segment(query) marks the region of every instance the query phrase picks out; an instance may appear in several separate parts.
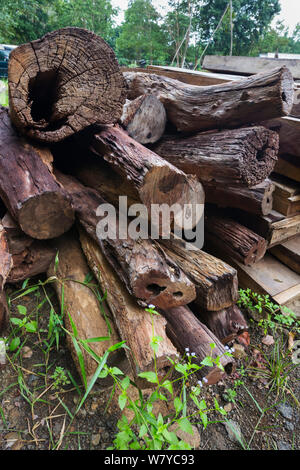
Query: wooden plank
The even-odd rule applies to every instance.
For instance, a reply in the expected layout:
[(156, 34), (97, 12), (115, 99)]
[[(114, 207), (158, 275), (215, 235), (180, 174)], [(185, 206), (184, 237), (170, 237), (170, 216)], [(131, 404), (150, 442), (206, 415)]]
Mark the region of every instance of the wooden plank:
[(300, 275), (300, 236), (298, 236), (282, 244), (276, 246), (270, 249), (269, 252), (287, 266), (294, 271)]
[(258, 57), (234, 56), (222, 56), (206, 55), (203, 62), (203, 68), (213, 72), (217, 72), (244, 75), (250, 75), (262, 72), (265, 72), (284, 65), (288, 67), (293, 75), (294, 79), (300, 79), (300, 59), (278, 59)]
[(279, 175), (273, 175), (271, 179), (274, 185), (275, 189), (273, 193), (273, 209), (287, 216), (295, 215), (300, 212), (300, 185), (297, 183), (289, 179)]
[(278, 132), (280, 141), (279, 153), (282, 158), (286, 155), (291, 155), (299, 158), (295, 160), (294, 165), (297, 165), (297, 161), (300, 168), (300, 119), (295, 117), (287, 116), (282, 117), (274, 119), (260, 122), (260, 125), (264, 126), (271, 130)]
[(281, 175), (285, 176), (297, 182), (300, 182), (300, 158), (292, 155), (280, 155), (275, 165), (274, 172)]

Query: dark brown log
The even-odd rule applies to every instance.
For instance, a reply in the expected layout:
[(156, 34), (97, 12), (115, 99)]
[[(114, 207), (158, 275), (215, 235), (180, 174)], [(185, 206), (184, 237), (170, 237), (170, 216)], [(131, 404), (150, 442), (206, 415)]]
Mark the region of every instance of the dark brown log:
[(120, 235), (118, 214), (109, 214), (105, 220), (109, 229), (116, 228), (115, 233), (109, 234), (106, 239), (99, 238), (97, 234), (97, 224), (102, 220), (103, 216), (96, 216), (96, 209), (106, 201), (94, 190), (81, 185), (75, 178), (56, 172), (58, 178), (70, 195), (75, 212), (81, 224), (87, 232), (99, 245), (106, 258), (124, 283), (130, 294), (134, 296), (140, 305), (153, 304), (158, 307), (176, 306), (191, 302), (195, 297), (195, 287), (170, 258), (166, 256), (162, 249), (149, 239), (132, 239), (124, 231), (127, 227), (121, 226), (122, 232)]
[(196, 175), (201, 182), (222, 185), (245, 185), (249, 187), (262, 183), (270, 174), (276, 164), (279, 141), (277, 134), (260, 126), (247, 128), (201, 133), (186, 138), (172, 137), (167, 137), (154, 147), (155, 152), (186, 173)]
[[(168, 204), (169, 207), (174, 205), (175, 209), (175, 215), (171, 214), (171, 225), (174, 219), (176, 224), (182, 227), (185, 220), (185, 211), (188, 206), (194, 213), (190, 219), (192, 228), (196, 225), (199, 219), (198, 210), (198, 206), (203, 206), (204, 200), (204, 191), (201, 185), (195, 177), (186, 175), (185, 173), (163, 159), (153, 152), (132, 139), (119, 126), (107, 127), (107, 128), (93, 136), (90, 148), (95, 153), (103, 157), (122, 178), (127, 180), (133, 188), (131, 192), (135, 191), (138, 195), (140, 200), (146, 207), (149, 215), (150, 215), (154, 205)], [(163, 219), (159, 228), (159, 233), (169, 233), (170, 229), (170, 223), (165, 224)]]
[(42, 38), (20, 46), (11, 52), (8, 73), (9, 97), (11, 117), (14, 123), (21, 131), (29, 136), (44, 142), (57, 142), (93, 124), (105, 124), (117, 122), (121, 115), (126, 96), (126, 85), (113, 51), (103, 39), (91, 32), (80, 28), (68, 27), (47, 34)]
[(168, 120), (175, 125), (178, 131), (193, 132), (210, 129), (239, 127), (243, 125), (290, 114), (293, 102), (293, 79), (289, 70), (285, 66), (240, 80), (218, 85), (202, 87), (194, 85), (188, 85), (173, 79), (152, 74), (131, 72), (124, 73), (129, 88), (128, 99), (134, 99), (143, 94), (148, 93), (155, 94), (164, 105), (167, 113)]
[(168, 358), (175, 359), (177, 351), (167, 337), (165, 331), (166, 321), (163, 316), (151, 315), (138, 305), (133, 297), (128, 294), (128, 292), (106, 259), (97, 243), (82, 230), (80, 232), (80, 240), (89, 265), (96, 277), (103, 293), (106, 292), (106, 299), (122, 339), (128, 347), (125, 351), (131, 366), (134, 375), (135, 381), (140, 380), (137, 375), (141, 372), (155, 370), (154, 353), (150, 343), (153, 335), (161, 337), (156, 355), (156, 366), (158, 374), (162, 378), (170, 368), (171, 364)]
[(273, 206), (273, 194), (275, 187), (271, 180), (267, 179), (261, 183), (253, 187), (249, 187), (221, 185), (207, 184), (204, 185), (205, 193), (205, 198), (207, 202), (217, 205), (219, 207), (227, 207), (238, 208), (252, 213), (265, 215), (269, 214)]
[(9, 248), (6, 233), (4, 227), (0, 223), (0, 333), (7, 328), (9, 319), (9, 311), (5, 293), (4, 288), (12, 266), (12, 257), (9, 252)]
[(279, 145), (279, 154), (283, 156), (286, 155), (292, 155), (300, 158), (300, 119), (289, 116), (287, 117), (283, 117), (279, 119), (275, 119), (264, 121), (259, 123), (271, 130), (276, 131), (279, 135), (280, 144)]
[(131, 101), (127, 100), (124, 106), (122, 115), (119, 123), (124, 127), (130, 136), (139, 143), (144, 144), (155, 143), (161, 138), (165, 130), (166, 122), (166, 112), (163, 105), (155, 95), (148, 94), (150, 95), (143, 95)]
[(74, 221), (74, 214), (68, 197), (51, 172), (51, 163), (52, 155), (47, 148), (34, 146), (19, 137), (11, 125), (7, 110), (1, 107), (0, 115), (0, 195), (9, 212), (27, 235), (39, 239), (47, 239), (56, 237), (68, 230)]
[[(114, 324), (107, 311), (103, 311), (103, 303), (100, 303), (92, 289), (84, 284), (87, 275), (91, 272), (84, 257), (78, 238), (78, 234), (73, 232), (69, 232), (53, 242), (59, 253), (59, 260), (58, 264), (52, 263), (48, 270), (48, 276), (54, 276), (58, 279), (54, 283), (56, 292), (64, 310), (64, 323), (67, 330), (71, 333), (73, 332), (69, 315), (77, 329), (79, 339), (84, 340), (100, 337), (107, 337), (106, 341), (90, 342), (89, 345), (94, 352), (101, 358), (107, 349), (120, 341), (118, 333), (115, 328)], [(87, 382), (91, 379), (97, 368), (98, 364), (90, 354), (81, 347), (84, 363)], [(78, 371), (83, 380), (80, 364), (71, 336), (66, 336), (67, 343)], [(120, 350), (109, 355), (109, 365), (116, 364), (121, 358)], [(94, 280), (93, 285), (97, 287), (97, 283)]]
[(212, 250), (216, 250), (216, 255), (223, 252), (231, 258), (235, 259), (246, 265), (251, 265), (263, 258), (267, 248), (267, 243), (265, 239), (258, 235), (253, 231), (230, 218), (224, 217), (218, 212), (213, 212), (208, 214), (205, 220), (205, 242)]
[(238, 336), (244, 332), (248, 330), (248, 325), (242, 313), (236, 304), (230, 307), (216, 312), (207, 311), (199, 309), (195, 310), (196, 315), (202, 323), (204, 323), (215, 336), (224, 344), (228, 343), (232, 341)]
[[(226, 356), (226, 351), (223, 345), (213, 333), (203, 324), (199, 321), (187, 306), (180, 307), (164, 310), (163, 314), (166, 318), (168, 322), (167, 331), (172, 341), (182, 353), (189, 347), (189, 353), (195, 353), (195, 357), (193, 358), (193, 362), (201, 366), (201, 362), (205, 357), (210, 356), (215, 359), (220, 355), (220, 363), (224, 370), (216, 366), (210, 367), (204, 366), (198, 373), (201, 377), (205, 377), (207, 385), (215, 384), (221, 380), (224, 375), (230, 375), (235, 369), (235, 362), (232, 357)], [(212, 342), (215, 346), (212, 350), (211, 346)]]
[(176, 239), (172, 240), (160, 240), (165, 252), (185, 273), (189, 277), (196, 287), (196, 294), (195, 304), (200, 308), (211, 311), (220, 310), (230, 306), (238, 299), (238, 283), (236, 270), (219, 259), (201, 250), (190, 247), (188, 243)]

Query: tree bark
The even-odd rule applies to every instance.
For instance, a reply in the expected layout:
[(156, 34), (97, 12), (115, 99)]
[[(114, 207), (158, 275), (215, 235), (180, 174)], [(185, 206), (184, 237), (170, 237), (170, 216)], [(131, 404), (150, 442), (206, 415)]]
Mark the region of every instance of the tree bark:
[[(107, 311), (103, 313), (104, 304), (97, 299), (95, 293), (88, 287), (84, 285), (86, 277), (90, 272), (88, 265), (82, 252), (77, 233), (68, 232), (68, 233), (57, 239), (53, 243), (56, 248), (59, 252), (59, 264), (52, 263), (48, 270), (48, 276), (56, 276), (57, 280), (53, 283), (64, 312), (64, 321), (66, 329), (70, 332), (73, 332), (69, 315), (74, 323), (78, 333), (78, 338), (84, 340), (99, 337), (108, 337), (103, 341), (88, 343), (92, 350), (101, 358), (107, 349), (120, 341), (119, 336), (110, 317), (105, 318)], [(97, 368), (98, 364), (92, 356), (81, 347), (83, 356), (87, 382), (91, 379)], [(67, 344), (79, 374), (83, 380), (81, 366), (71, 336), (66, 335)], [(120, 351), (109, 354), (109, 365), (117, 363), (121, 356)], [(111, 334), (108, 325), (110, 325)]]
[(122, 115), (120, 119), (120, 123), (126, 130), (130, 137), (131, 137), (136, 141), (142, 144), (156, 143), (161, 138), (165, 130), (166, 122), (166, 112), (163, 105), (155, 95), (148, 94), (150, 95), (143, 95), (131, 101), (127, 100), (124, 106)]
[(267, 244), (266, 240), (251, 230), (230, 218), (224, 217), (218, 212), (213, 211), (206, 216), (205, 223), (205, 242), (212, 250), (217, 249), (217, 254), (223, 252), (227, 255), (246, 265), (251, 265), (263, 258), (267, 248)]
[[(189, 347), (189, 353), (196, 353), (192, 361), (200, 366), (202, 360), (209, 356), (215, 359), (220, 356), (220, 363), (224, 369), (223, 371), (217, 366), (210, 367), (204, 366), (201, 370), (197, 372), (201, 377), (205, 377), (208, 385), (214, 384), (221, 380), (224, 375), (230, 375), (235, 369), (235, 361), (230, 357), (225, 355), (226, 351), (223, 345), (213, 333), (203, 324), (199, 321), (187, 306), (183, 306), (166, 310), (162, 312), (168, 321), (167, 328), (167, 332), (173, 342), (182, 353)], [(211, 346), (212, 342), (215, 346), (212, 350)]]
[(51, 163), (52, 155), (47, 148), (35, 146), (19, 137), (11, 125), (6, 108), (0, 108), (0, 195), (9, 212), (18, 223), (23, 231), (31, 237), (39, 239), (47, 239), (56, 237), (68, 230), (74, 221), (74, 216), (70, 201), (62, 188), (53, 175), (51, 169)]
[(5, 284), (9, 275), (10, 271), (12, 267), (12, 257), (9, 252), (9, 248), (8, 243), (6, 232), (2, 224), (0, 224), (0, 333), (7, 328), (9, 319), (9, 311), (5, 293), (4, 290)]
[(182, 241), (173, 239), (175, 240), (161, 240), (161, 244), (168, 257), (172, 259), (192, 281), (196, 287), (196, 295), (195, 304), (200, 308), (211, 311), (220, 310), (230, 306), (238, 299), (238, 283), (236, 270), (219, 259), (201, 250), (189, 249), (189, 244)]
[(237, 208), (256, 214), (266, 215), (269, 214), (273, 206), (273, 194), (275, 187), (272, 181), (266, 178), (262, 183), (252, 187), (232, 186), (225, 185), (220, 186), (213, 184), (208, 184), (204, 186), (205, 194), (205, 198), (207, 202), (217, 205), (219, 207), (228, 207)]
[(248, 325), (242, 313), (239, 308), (235, 305), (230, 307), (216, 312), (201, 310), (195, 310), (196, 315), (202, 323), (204, 323), (215, 336), (224, 344), (228, 343), (232, 341), (243, 332), (248, 330)]
[(106, 259), (97, 243), (82, 230), (80, 232), (80, 239), (82, 247), (91, 268), (99, 282), (102, 292), (106, 292), (106, 299), (116, 324), (120, 333), (121, 339), (125, 341), (129, 349), (126, 349), (126, 354), (131, 365), (135, 380), (140, 381), (138, 374), (145, 371), (155, 371), (154, 354), (151, 344), (152, 336), (160, 336), (161, 338), (156, 355), (156, 366), (159, 376), (163, 377), (171, 365), (169, 358), (174, 359), (177, 352), (165, 333), (166, 320), (161, 316), (153, 315), (153, 317), (141, 307), (137, 305), (136, 301), (130, 295)]
[(293, 79), (289, 70), (285, 66), (240, 80), (223, 84), (201, 87), (194, 85), (188, 85), (175, 80), (157, 75), (137, 72), (125, 72), (124, 75), (129, 88), (128, 99), (134, 99), (143, 94), (148, 93), (155, 94), (164, 105), (167, 113), (168, 120), (175, 125), (178, 131), (193, 132), (210, 129), (239, 127), (243, 125), (289, 114), (292, 108), (293, 100)]
[(239, 185), (253, 186), (263, 182), (270, 174), (276, 164), (279, 141), (277, 134), (260, 126), (254, 127), (215, 132), (199, 133), (193, 136), (184, 138), (175, 137), (167, 137), (155, 146), (155, 152), (186, 173), (196, 175), (201, 182), (205, 184), (209, 183), (213, 184), (234, 186)]
[(46, 142), (57, 142), (93, 124), (105, 124), (117, 122), (121, 115), (126, 96), (126, 85), (113, 51), (103, 39), (91, 32), (80, 28), (68, 27), (47, 34), (42, 38), (20, 46), (11, 52), (8, 71), (9, 98), (11, 117), (15, 125), (24, 133), (30, 137)]
[(98, 236), (97, 224), (104, 218), (101, 214), (98, 218), (96, 214), (97, 208), (106, 201), (94, 190), (81, 185), (75, 178), (56, 172), (58, 178), (71, 197), (73, 206), (78, 219), (87, 232), (99, 245), (106, 258), (127, 288), (130, 294), (135, 297), (140, 305), (153, 304), (157, 307), (176, 306), (191, 302), (195, 297), (195, 287), (170, 258), (166, 256), (162, 249), (149, 239), (134, 239), (127, 235), (127, 220), (119, 223), (119, 215), (110, 212), (105, 219), (109, 232), (105, 239)]

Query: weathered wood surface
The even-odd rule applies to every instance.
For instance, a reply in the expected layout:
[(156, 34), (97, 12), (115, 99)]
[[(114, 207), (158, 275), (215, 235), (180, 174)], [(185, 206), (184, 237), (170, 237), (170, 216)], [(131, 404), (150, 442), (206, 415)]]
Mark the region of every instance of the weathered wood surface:
[(80, 240), (89, 265), (97, 279), (103, 293), (106, 292), (106, 299), (121, 337), (126, 343), (129, 349), (125, 349), (126, 354), (131, 365), (135, 380), (140, 380), (137, 375), (141, 372), (149, 371), (155, 368), (153, 352), (151, 345), (151, 340), (154, 334), (161, 337), (156, 355), (156, 366), (161, 378), (166, 374), (171, 365), (169, 359), (175, 359), (177, 351), (168, 338), (165, 331), (166, 321), (162, 316), (151, 315), (138, 305), (133, 297), (130, 296), (127, 290), (118, 277), (106, 259), (97, 243), (82, 230), (80, 232)]
[(7, 328), (9, 320), (9, 310), (4, 289), (6, 282), (12, 267), (12, 257), (9, 252), (9, 248), (6, 231), (1, 223), (0, 226), (0, 333)]
[(167, 113), (168, 120), (175, 125), (178, 131), (193, 132), (210, 129), (239, 127), (251, 123), (282, 116), (288, 115), (291, 111), (293, 100), (293, 79), (291, 73), (286, 67), (282, 67), (238, 81), (204, 87), (188, 85), (173, 79), (157, 75), (138, 72), (124, 72), (129, 89), (128, 94), (128, 99), (134, 99), (143, 94), (148, 93), (155, 94), (164, 105)]
[(273, 183), (270, 179), (266, 178), (262, 183), (252, 187), (232, 186), (224, 185), (206, 184), (204, 185), (205, 193), (205, 200), (209, 203), (215, 204), (219, 207), (228, 207), (237, 208), (251, 213), (265, 215), (269, 214), (273, 207), (273, 194), (275, 187)]
[(68, 27), (47, 34), (40, 39), (22, 45), (13, 50), (10, 56), (8, 72), (9, 97), (11, 117), (15, 125), (23, 132), (32, 137), (41, 141), (54, 142), (59, 141), (95, 123), (102, 124), (114, 123), (120, 118), (126, 97), (126, 85), (113, 51), (109, 45), (101, 38), (92, 32), (80, 28)]
[(274, 170), (277, 174), (287, 177), (299, 183), (300, 183), (300, 160), (299, 156), (287, 155), (280, 155), (276, 163)]
[(265, 239), (252, 230), (237, 222), (233, 219), (222, 215), (222, 211), (213, 211), (208, 213), (205, 219), (205, 242), (212, 250), (216, 250), (217, 255), (223, 252), (229, 257), (237, 260), (246, 265), (251, 265), (256, 263), (263, 258), (267, 248), (267, 243)]
[[(65, 328), (72, 333), (73, 331), (70, 319), (70, 316), (77, 330), (79, 339), (84, 340), (100, 337), (107, 337), (106, 341), (90, 342), (89, 345), (94, 352), (101, 358), (107, 349), (120, 341), (118, 333), (111, 318), (109, 318), (107, 311), (103, 313), (103, 303), (100, 303), (92, 289), (84, 284), (87, 275), (91, 272), (82, 251), (77, 232), (70, 232), (55, 240), (53, 244), (59, 253), (59, 261), (57, 265), (54, 261), (48, 270), (48, 276), (56, 276), (57, 280), (53, 283), (60, 302), (63, 301), (64, 313), (64, 320)], [(81, 347), (86, 374), (87, 382), (91, 379), (97, 369), (98, 363), (94, 360), (90, 354)], [(83, 379), (80, 363), (72, 339), (70, 335), (66, 335), (67, 344), (70, 349), (74, 362), (81, 377)], [(109, 355), (109, 363), (114, 365), (120, 358), (120, 352), (118, 351)], [(92, 284), (96, 285), (95, 280)], [(104, 313), (107, 317), (107, 321), (104, 315)]]
[(275, 132), (269, 131), (261, 126), (215, 132), (199, 133), (190, 137), (183, 138), (177, 137), (165, 137), (154, 148), (155, 152), (188, 174), (195, 174), (203, 184), (208, 183), (221, 185), (240, 185), (253, 186), (265, 180), (273, 170), (276, 162), (279, 142), (278, 136)]
[(289, 217), (298, 213), (300, 214), (300, 184), (293, 181), (289, 179), (279, 175), (273, 174), (272, 179), (275, 189), (273, 196), (273, 209)]
[(207, 326), (212, 333), (224, 344), (228, 343), (236, 339), (239, 335), (248, 330), (248, 325), (243, 314), (236, 304), (230, 307), (216, 312), (207, 311), (200, 309), (194, 309), (195, 314), (199, 319), (203, 323)]
[(231, 306), (238, 299), (238, 282), (235, 269), (230, 266), (219, 259), (203, 251), (191, 247), (189, 248), (189, 244), (180, 240), (172, 239), (174, 240), (162, 240), (160, 241), (166, 254), (181, 268), (196, 286), (196, 295), (195, 304), (200, 308), (211, 311), (218, 310)]
[(284, 66), (288, 67), (295, 79), (300, 79), (300, 59), (288, 59), (272, 58), (258, 57), (234, 56), (206, 55), (203, 62), (203, 68), (214, 72), (229, 73), (236, 73), (240, 75), (251, 75), (263, 72), (270, 71), (276, 67), (280, 67)]
[[(278, 119), (274, 119), (265, 121), (259, 123), (271, 130), (276, 131), (279, 135), (279, 152), (280, 156), (289, 155), (298, 157), (298, 162), (300, 158), (300, 119), (289, 116), (287, 117), (283, 117)], [(300, 166), (300, 163), (297, 165)]]
[(0, 196), (8, 210), (26, 234), (36, 239), (47, 239), (57, 237), (69, 229), (74, 221), (74, 215), (69, 198), (61, 186), (56, 180), (51, 171), (51, 165), (52, 155), (47, 148), (34, 145), (20, 138), (11, 124), (6, 108), (0, 108)]
[[(226, 355), (226, 351), (224, 346), (212, 332), (202, 323), (201, 323), (187, 306), (183, 306), (162, 311), (168, 322), (167, 327), (167, 331), (172, 341), (178, 348), (181, 352), (185, 352), (185, 348), (189, 348), (189, 353), (195, 353), (195, 357), (191, 360), (201, 366), (201, 362), (205, 357), (210, 356), (215, 359), (220, 355), (220, 364), (224, 367), (224, 372), (218, 366), (208, 367), (204, 367), (196, 373), (206, 378), (206, 384), (209, 385), (219, 382), (226, 374), (230, 375), (235, 369), (235, 362), (233, 358)], [(213, 343), (216, 346), (212, 349), (210, 345)]]
[(300, 234), (298, 236), (281, 244), (275, 246), (268, 251), (278, 259), (284, 264), (297, 273), (300, 274)]
[[(74, 178), (62, 174), (56, 171), (57, 177), (69, 194), (78, 220), (88, 233), (99, 245), (106, 258), (127, 288), (130, 294), (134, 296), (140, 305), (145, 306), (149, 303), (161, 308), (168, 306), (176, 306), (190, 303), (196, 296), (195, 288), (188, 278), (172, 260), (166, 256), (162, 249), (150, 239), (130, 238), (127, 231), (127, 223), (119, 229), (119, 216), (111, 212), (104, 216), (104, 212), (96, 214), (97, 208), (106, 202), (95, 190), (85, 187)], [(107, 238), (100, 238), (97, 225), (104, 217), (109, 231)]]
[(162, 136), (165, 130), (167, 118), (165, 108), (155, 95), (150, 94), (146, 95), (142, 95), (134, 100), (127, 100), (124, 106), (122, 115), (119, 122), (126, 130), (131, 137), (136, 141), (142, 144), (148, 144), (157, 142)]

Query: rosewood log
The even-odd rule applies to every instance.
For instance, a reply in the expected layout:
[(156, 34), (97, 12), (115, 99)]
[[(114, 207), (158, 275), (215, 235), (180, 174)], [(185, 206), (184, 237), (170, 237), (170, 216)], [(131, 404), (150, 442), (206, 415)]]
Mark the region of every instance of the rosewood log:
[(228, 186), (242, 185), (250, 187), (263, 182), (273, 170), (276, 162), (279, 142), (277, 134), (260, 126), (256, 127), (201, 133), (186, 138), (172, 137), (166, 137), (154, 148), (155, 152), (186, 173), (196, 175), (201, 182)]
[(12, 126), (6, 108), (0, 108), (0, 195), (9, 212), (18, 223), (23, 231), (31, 237), (39, 239), (47, 239), (57, 237), (69, 229), (74, 221), (74, 215), (69, 198), (61, 186), (54, 177), (51, 170), (51, 163), (52, 155), (47, 148), (34, 145), (20, 138)]
[(218, 310), (231, 306), (238, 299), (238, 283), (236, 270), (219, 259), (203, 251), (190, 246), (189, 244), (178, 239), (171, 240), (160, 240), (165, 252), (185, 273), (189, 277), (196, 287), (196, 298), (194, 303), (200, 308), (211, 311)]
[[(96, 216), (97, 208), (106, 202), (95, 190), (85, 187), (74, 178), (56, 172), (58, 178), (71, 197), (73, 206), (78, 219), (87, 232), (99, 245), (106, 258), (127, 288), (130, 294), (134, 296), (140, 305), (153, 304), (158, 307), (177, 306), (191, 302), (195, 297), (195, 288), (188, 278), (172, 260), (166, 255), (162, 249), (149, 239), (134, 239), (127, 235), (127, 221), (123, 221), (121, 229), (118, 214), (110, 212), (104, 217), (103, 213)], [(103, 219), (110, 232), (101, 239), (97, 226)]]
[(47, 34), (42, 38), (20, 46), (13, 50), (10, 56), (8, 71), (9, 99), (11, 117), (15, 125), (24, 133), (30, 137), (46, 142), (57, 142), (93, 124), (105, 124), (117, 122), (121, 115), (126, 96), (126, 85), (113, 51), (109, 45), (101, 38), (92, 32), (80, 28), (68, 27)]
[(126, 348), (125, 352), (131, 365), (135, 380), (140, 380), (137, 375), (141, 372), (155, 370), (154, 357), (151, 341), (153, 335), (162, 337), (156, 355), (156, 367), (159, 375), (163, 377), (171, 365), (169, 358), (174, 359), (177, 352), (173, 345), (167, 337), (165, 332), (166, 320), (161, 316), (154, 315), (152, 316), (136, 303), (135, 299), (131, 296), (110, 265), (101, 251), (100, 247), (92, 238), (88, 236), (84, 230), (80, 230), (80, 240), (89, 265), (99, 282), (102, 292), (106, 292), (106, 299), (116, 324), (120, 333), (121, 339), (125, 341), (129, 349)]
[(12, 267), (12, 257), (9, 252), (9, 248), (8, 244), (7, 237), (4, 227), (0, 223), (0, 332), (6, 329), (8, 325), (9, 315), (9, 311), (5, 293), (4, 290), (5, 284), (9, 275), (10, 271)]
[(126, 130), (133, 139), (142, 144), (148, 144), (157, 142), (162, 136), (165, 130), (166, 124), (166, 112), (164, 106), (155, 95), (148, 94), (150, 95), (142, 95), (134, 100), (127, 100), (124, 106), (122, 115), (120, 119), (120, 123)]
[[(198, 373), (201, 377), (205, 377), (208, 385), (214, 384), (221, 380), (224, 375), (230, 375), (235, 369), (235, 360), (227, 355), (224, 346), (218, 339), (204, 324), (200, 322), (187, 306), (182, 306), (162, 311), (168, 322), (167, 327), (167, 332), (173, 342), (181, 352), (185, 352), (185, 348), (189, 348), (190, 353), (195, 353), (194, 362), (200, 365), (202, 360), (209, 356), (215, 359), (220, 355), (220, 363), (224, 370), (216, 366), (208, 367), (203, 367)], [(215, 346), (212, 350), (211, 346), (212, 342)]]
[(155, 94), (164, 105), (167, 113), (168, 120), (175, 125), (178, 131), (193, 132), (210, 129), (239, 127), (251, 123), (259, 122), (266, 119), (288, 115), (292, 109), (293, 99), (293, 77), (289, 70), (285, 66), (240, 80), (212, 86), (203, 86), (189, 85), (173, 79), (157, 75), (137, 72), (125, 72), (124, 75), (129, 88), (128, 99), (134, 99), (143, 94), (148, 93)]

